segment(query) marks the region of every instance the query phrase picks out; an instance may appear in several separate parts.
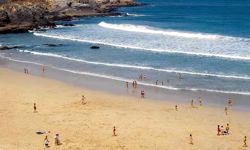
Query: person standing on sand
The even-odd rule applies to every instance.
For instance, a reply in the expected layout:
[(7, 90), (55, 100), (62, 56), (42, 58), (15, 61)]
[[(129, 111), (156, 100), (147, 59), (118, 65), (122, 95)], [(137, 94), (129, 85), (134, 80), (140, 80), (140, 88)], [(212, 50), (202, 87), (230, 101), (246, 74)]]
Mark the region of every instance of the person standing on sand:
[(229, 108), (225, 107), (225, 114), (228, 115), (228, 109)]
[(230, 130), (229, 126), (229, 123), (227, 123), (226, 128), (226, 134), (229, 134), (229, 128)]
[(220, 136), (221, 131), (220, 126), (219, 124), (217, 127), (217, 135)]
[(126, 86), (127, 90), (128, 88), (129, 84), (128, 86), (128, 81), (126, 81)]
[(114, 125), (113, 130), (113, 136), (117, 136), (116, 131), (116, 127)]
[(193, 138), (191, 133), (189, 137), (190, 139), (190, 143), (189, 144), (193, 145), (194, 143), (193, 142)]
[(142, 81), (143, 80), (143, 76), (144, 75), (140, 74), (139, 79), (140, 80)]
[(61, 145), (59, 137), (59, 134), (56, 134), (54, 138), (55, 140), (55, 145)]
[(34, 112), (35, 114), (37, 111), (36, 103), (35, 102), (33, 106)]
[(228, 103), (228, 107), (232, 107), (232, 100), (229, 96)]
[(145, 93), (143, 89), (141, 92), (141, 98), (144, 98), (145, 97)]
[(44, 140), (44, 144), (46, 148), (49, 148), (50, 147), (49, 144), (48, 136), (46, 135)]
[(198, 98), (199, 104), (201, 107), (202, 105), (202, 98), (200, 97)]
[(86, 99), (84, 95), (82, 95), (82, 100), (81, 98), (82, 105), (85, 105), (86, 103), (85, 99)]
[(194, 108), (194, 100), (192, 98), (191, 103), (191, 107)]
[(45, 70), (45, 66), (42, 66), (42, 71), (44, 74)]
[(243, 148), (244, 147), (248, 147), (247, 144), (247, 136), (245, 136), (244, 139), (243, 143), (244, 142)]
[(181, 73), (178, 73), (177, 75), (177, 79), (180, 80), (182, 79), (182, 77)]
[(175, 105), (175, 110), (178, 111), (178, 107), (179, 106)]

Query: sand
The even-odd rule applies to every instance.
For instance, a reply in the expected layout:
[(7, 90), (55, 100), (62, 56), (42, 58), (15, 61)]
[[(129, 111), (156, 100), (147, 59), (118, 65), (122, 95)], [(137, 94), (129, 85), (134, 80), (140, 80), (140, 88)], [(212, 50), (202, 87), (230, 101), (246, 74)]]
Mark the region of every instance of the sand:
[[(139, 149), (158, 150), (174, 149), (178, 150), (187, 149), (202, 149), (219, 150), (228, 149), (232, 150), (243, 149), (243, 137), (248, 135), (250, 147), (250, 112), (241, 112), (230, 109), (228, 115), (226, 116), (223, 108), (201, 107), (191, 108), (189, 104), (178, 104), (179, 110), (175, 112), (174, 103), (147, 99), (136, 98), (80, 88), (65, 84), (61, 82), (24, 74), (1, 68), (0, 69), (0, 150), (6, 150), (46, 149), (43, 143), (44, 135), (37, 135), (36, 131), (52, 131), (48, 135), (51, 147), (48, 149), (52, 149), (105, 150), (113, 150), (124, 149), (135, 150)], [(230, 135), (222, 136), (217, 136), (217, 124), (224, 125), (230, 123)], [(61, 146), (54, 146), (54, 137), (56, 133), (60, 133)], [(81, 105), (81, 95), (85, 95), (87, 103), (86, 105)], [(189, 144), (189, 136), (190, 132), (193, 136), (194, 145)], [(112, 136), (113, 126), (116, 126), (118, 136)], [(37, 105), (37, 113), (33, 113), (33, 105), (34, 101)], [(196, 106), (198, 101), (195, 101)]]

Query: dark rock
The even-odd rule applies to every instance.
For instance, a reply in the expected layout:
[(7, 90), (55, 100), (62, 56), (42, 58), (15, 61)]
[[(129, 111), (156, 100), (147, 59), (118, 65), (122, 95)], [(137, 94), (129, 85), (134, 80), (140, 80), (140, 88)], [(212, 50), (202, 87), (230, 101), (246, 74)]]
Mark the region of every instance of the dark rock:
[(61, 24), (64, 26), (76, 26), (73, 24), (68, 23), (66, 24)]
[(42, 44), (50, 47), (54, 47), (63, 46), (63, 44)]
[(101, 47), (94, 45), (89, 48), (93, 49), (99, 49)]
[(3, 10), (0, 10), (0, 26), (4, 26), (5, 24), (10, 22), (10, 20), (7, 12)]
[[(106, 1), (107, 3), (98, 4), (93, 0), (81, 0), (73, 1), (69, 0), (65, 1), (65, 5), (53, 0), (49, 2), (46, 0), (11, 0), (0, 3), (0, 34), (11, 33), (20, 33), (27, 32), (34, 29), (40, 29), (46, 27), (52, 28), (55, 27), (54, 21), (60, 20), (69, 21), (76, 17), (102, 16), (108, 16), (121, 15), (121, 13), (116, 13), (115, 9), (119, 7), (132, 6), (138, 6), (142, 4), (135, 3), (133, 0), (118, 0), (115, 3)], [(64, 26), (75, 26), (72, 24), (64, 24)], [(97, 49), (98, 45), (97, 47), (93, 47), (93, 49)], [(61, 4), (63, 5), (56, 5)]]
[(0, 50), (8, 50), (18, 48), (22, 48), (22, 46), (0, 46)]

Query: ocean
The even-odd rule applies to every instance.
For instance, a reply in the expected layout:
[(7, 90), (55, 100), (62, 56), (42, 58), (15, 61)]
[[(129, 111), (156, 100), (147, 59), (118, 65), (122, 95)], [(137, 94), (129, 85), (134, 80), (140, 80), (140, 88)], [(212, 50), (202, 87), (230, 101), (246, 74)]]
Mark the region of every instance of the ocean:
[[(147, 87), (154, 87), (157, 80), (158, 86), (164, 94), (164, 89), (176, 91), (199, 91), (213, 93), (232, 94), (250, 96), (250, 0), (234, 0), (230, 1), (226, 0), (212, 0), (208, 1), (192, 0), (141, 0), (140, 2), (146, 3), (146, 6), (121, 8), (116, 11), (127, 13), (127, 16), (93, 17), (77, 18), (70, 22), (77, 26), (71, 27), (56, 26), (58, 28), (41, 31), (30, 31), (29, 33), (19, 34), (0, 35), (0, 45), (20, 45), (24, 47), (0, 52), (0, 57), (22, 63), (37, 65), (44, 65), (48, 68), (52, 68), (63, 72), (79, 76), (89, 76), (122, 82), (136, 80), (141, 85)], [(140, 74), (146, 75), (145, 81), (138, 81)], [(94, 45), (98, 45), (101, 49), (89, 49)], [(59, 44), (58, 46), (52, 47), (45, 44)], [(182, 79), (176, 79), (180, 73)]]

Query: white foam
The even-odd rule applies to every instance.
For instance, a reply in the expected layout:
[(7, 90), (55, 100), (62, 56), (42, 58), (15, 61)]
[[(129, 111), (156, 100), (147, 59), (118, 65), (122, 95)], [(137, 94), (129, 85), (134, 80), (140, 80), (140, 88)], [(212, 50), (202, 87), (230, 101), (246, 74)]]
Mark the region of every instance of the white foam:
[(241, 60), (250, 60), (250, 57), (239, 56), (235, 55), (229, 55), (210, 53), (206, 53), (187, 51), (180, 51), (165, 49), (157, 48), (147, 48), (130, 45), (122, 44), (118, 44), (112, 43), (96, 40), (91, 40), (79, 38), (67, 36), (57, 35), (52, 35), (44, 33), (37, 33), (37, 32), (32, 34), (39, 36), (58, 39), (64, 40), (68, 40), (80, 42), (90, 43), (106, 45), (116, 47), (122, 48), (126, 48), (138, 50), (144, 50), (153, 52), (168, 53), (180, 54), (198, 56), (213, 57), (217, 57), (226, 59)]
[(102, 27), (107, 28), (118, 30), (133, 32), (137, 32), (153, 34), (160, 34), (164, 35), (180, 37), (189, 38), (206, 39), (216, 39), (220, 37), (217, 35), (213, 35), (197, 33), (180, 32), (176, 31), (164, 30), (155, 29), (150, 27), (140, 25), (124, 24), (112, 24), (104, 22), (100, 22), (98, 25)]
[(240, 79), (246, 80), (250, 80), (250, 77), (248, 76), (227, 75), (219, 74), (206, 73), (198, 72), (185, 71), (169, 69), (160, 69), (151, 67), (143, 66), (139, 66), (124, 64), (119, 64), (109, 63), (90, 61), (84, 60), (82, 59), (72, 58), (56, 54), (50, 53), (45, 53), (33, 51), (25, 50), (19, 50), (19, 52), (23, 52), (30, 53), (36, 55), (46, 56), (60, 58), (68, 60), (80, 62), (88, 64), (99, 65), (111, 67), (127, 68), (134, 69), (147, 70), (151, 70), (160, 72), (175, 73), (177, 74), (178, 73), (192, 75), (201, 76), (205, 76), (223, 78)]
[(147, 16), (149, 15), (137, 14), (126, 13), (127, 16), (140, 17)]

